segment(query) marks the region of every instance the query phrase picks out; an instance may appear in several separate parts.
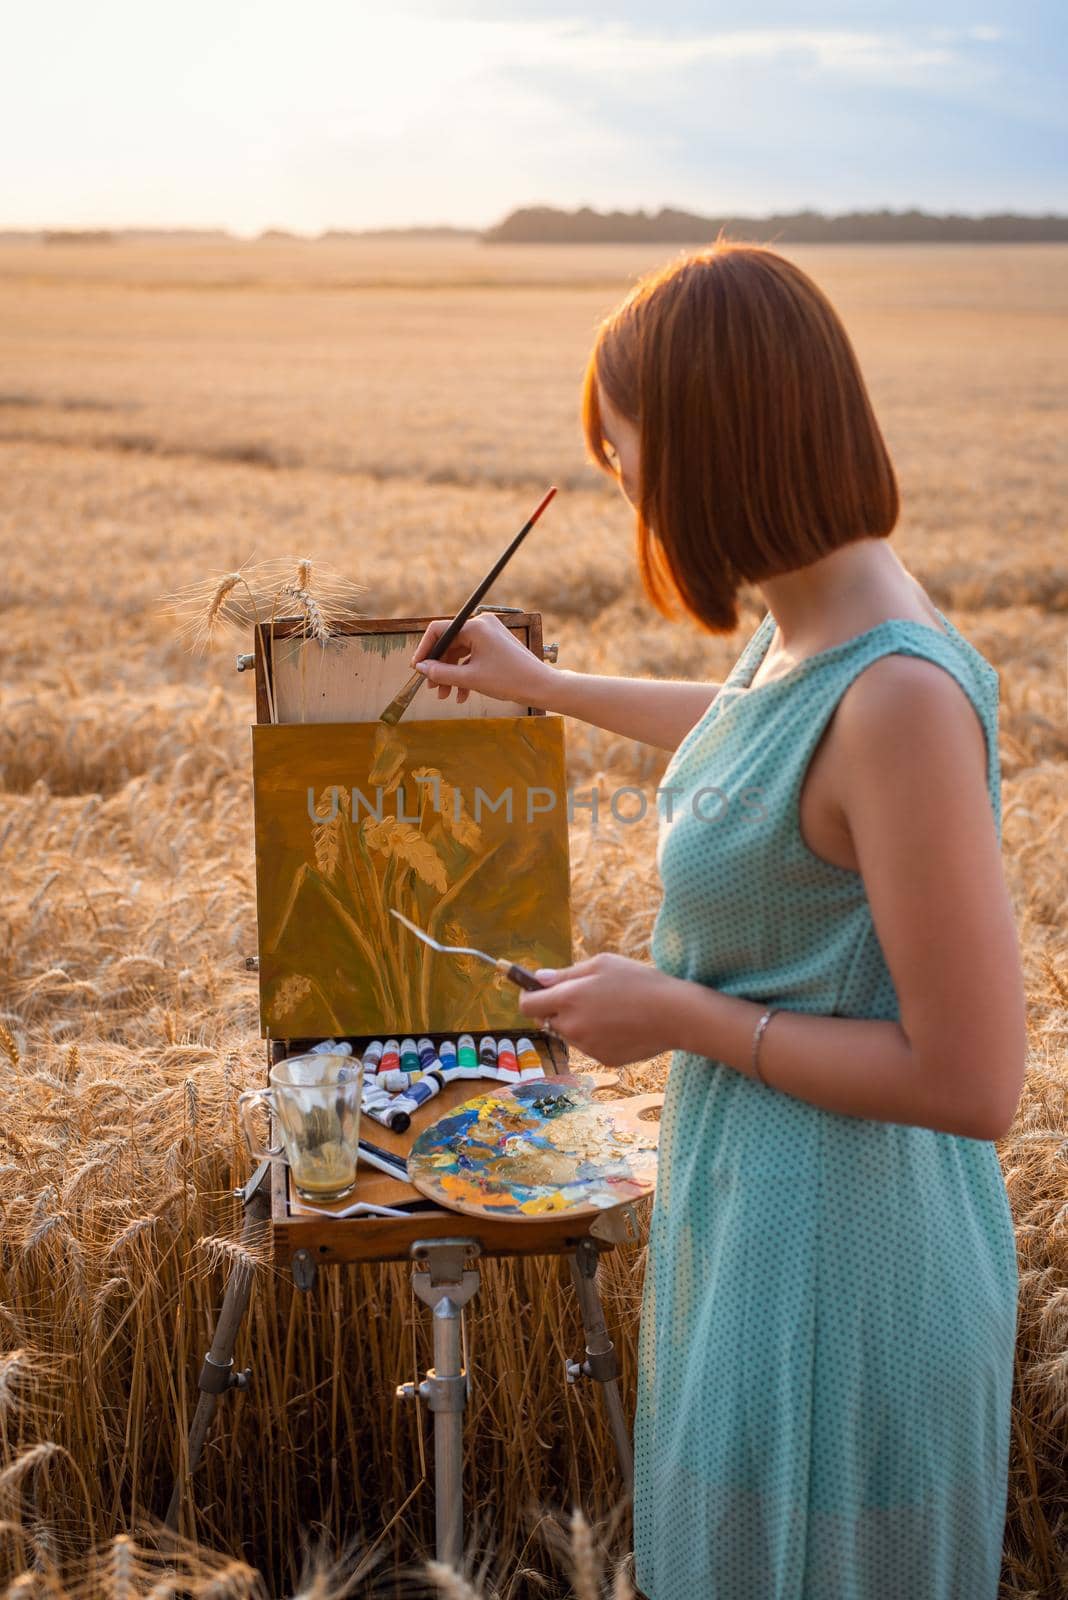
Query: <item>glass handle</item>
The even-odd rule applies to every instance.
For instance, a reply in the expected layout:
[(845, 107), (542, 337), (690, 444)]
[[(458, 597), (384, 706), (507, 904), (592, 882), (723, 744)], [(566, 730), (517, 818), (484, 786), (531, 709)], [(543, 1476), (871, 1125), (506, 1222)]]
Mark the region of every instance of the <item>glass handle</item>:
[(238, 1105), (243, 1131), (252, 1156), (257, 1161), (265, 1159), (276, 1161), (285, 1159), (283, 1146), (266, 1148), (260, 1145), (251, 1124), (251, 1112), (255, 1101), (261, 1098), (269, 1109), (273, 1111), (272, 1090), (262, 1088), (244, 1092), (239, 1098)]

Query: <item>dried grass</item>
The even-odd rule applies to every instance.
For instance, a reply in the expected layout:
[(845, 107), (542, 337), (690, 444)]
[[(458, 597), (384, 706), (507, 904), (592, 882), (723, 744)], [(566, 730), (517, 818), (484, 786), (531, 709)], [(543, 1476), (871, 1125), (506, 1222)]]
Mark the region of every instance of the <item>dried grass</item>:
[[(0, 1466), (0, 1577), (11, 1594), (285, 1594), (346, 1580), (309, 1574), (298, 1530), (314, 1526), (329, 1549), (373, 1540), (401, 1506), (367, 1583), (375, 1593), (432, 1541), (432, 1504), (422, 1479), (428, 1417), (393, 1405), (392, 1388), (431, 1363), (428, 1320), (416, 1311), (403, 1267), (324, 1274), (310, 1299), (262, 1264), (235, 1360), (253, 1371), (252, 1389), (224, 1400), (182, 1529), (201, 1549), (165, 1556), (143, 1525), (164, 1512), (228, 1265), (263, 1251), (245, 1240), (231, 1190), (249, 1174), (233, 1101), (264, 1073), (254, 982), (243, 961), (256, 947), (248, 766), (251, 684), (222, 649), (194, 657), (157, 603), (168, 588), (245, 650), (253, 596), (269, 617), (278, 591), (312, 624), (300, 590), (330, 619), (325, 566), (275, 554), (315, 539), (341, 570), (360, 574), (366, 613), (419, 614), (459, 601), (529, 508), (531, 483), (562, 482), (551, 528), (521, 551), (495, 598), (539, 608), (568, 668), (720, 678), (763, 608), (746, 593), (739, 637), (714, 639), (654, 617), (637, 592), (627, 515), (580, 462), (573, 378), (595, 322), (637, 262), (633, 254), (529, 256), (524, 287), (504, 259), (498, 288), (471, 287), (470, 266), (443, 265), (435, 287), (314, 291), (291, 256), (265, 248), (263, 285), (246, 293), (209, 287), (234, 264), (185, 261), (183, 282), (160, 288), (171, 261), (121, 250), (68, 269), (34, 260), (0, 257), (0, 324), (19, 316), (10, 386), (35, 401), (0, 413), (0, 527), (8, 591), (0, 653)], [(1068, 1557), (1068, 1003), (1065, 650), (1060, 580), (1064, 329), (1056, 314), (1060, 253), (1004, 250), (909, 257), (869, 252), (809, 253), (854, 331), (907, 492), (901, 556), (1001, 672), (1004, 852), (1026, 967), (1031, 1053), (1025, 1099), (1000, 1152), (1017, 1227), (1022, 1289), (1003, 1600), (1056, 1594)], [(470, 1517), (480, 1530), (465, 1579), (488, 1596), (629, 1595), (628, 1525), (596, 1396), (563, 1384), (563, 1358), (581, 1347), (577, 1310), (558, 1261), (489, 1261), (467, 1321), (473, 1382), (466, 1467)], [(653, 822), (618, 824), (606, 808), (614, 784), (656, 787), (665, 754), (569, 723), (569, 783), (602, 794), (601, 829), (577, 819), (571, 837), (576, 957), (602, 947), (644, 954), (657, 896)], [(604, 1292), (631, 1406), (643, 1259), (641, 1241), (605, 1262)], [(530, 1531), (540, 1507), (577, 1506), (602, 1531), (580, 1575)], [(176, 354), (149, 393), (140, 341), (160, 336)], [(60, 270), (106, 275), (88, 291), (46, 279)], [(625, 1074), (641, 1090), (663, 1082), (662, 1059)], [(139, 411), (117, 449), (115, 407)], [(75, 390), (112, 410), (65, 405)], [(206, 1549), (241, 1551), (248, 1567)]]

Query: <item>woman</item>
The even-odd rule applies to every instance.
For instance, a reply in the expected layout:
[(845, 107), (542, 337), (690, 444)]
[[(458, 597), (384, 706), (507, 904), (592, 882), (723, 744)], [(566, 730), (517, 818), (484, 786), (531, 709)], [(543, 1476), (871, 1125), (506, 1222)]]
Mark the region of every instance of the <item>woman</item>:
[[(635, 1479), (635, 1576), (649, 1600), (996, 1600), (1005, 1509), (1017, 1285), (1013, 1223), (993, 1141), (1008, 1132), (1021, 1092), (1026, 1050), (1025, 1005), (1017, 937), (1001, 866), (996, 671), (929, 600), (886, 542), (899, 516), (895, 475), (846, 331), (825, 296), (798, 267), (769, 249), (720, 241), (644, 279), (600, 328), (587, 373), (583, 421), (590, 451), (636, 509), (640, 575), (661, 612), (673, 597), (709, 633), (734, 629), (739, 584), (755, 584), (769, 608), (723, 685), (594, 678), (540, 664), (490, 615), (468, 624), (445, 662), (423, 664), (439, 695), (478, 691), (575, 717), (674, 751), (661, 784), (658, 860), (663, 886), (649, 965), (607, 953), (545, 975), (546, 989), (521, 997), (521, 1010), (602, 1062), (620, 1065), (672, 1049), (640, 1327)], [(412, 660), (419, 662), (443, 624), (432, 625)]]

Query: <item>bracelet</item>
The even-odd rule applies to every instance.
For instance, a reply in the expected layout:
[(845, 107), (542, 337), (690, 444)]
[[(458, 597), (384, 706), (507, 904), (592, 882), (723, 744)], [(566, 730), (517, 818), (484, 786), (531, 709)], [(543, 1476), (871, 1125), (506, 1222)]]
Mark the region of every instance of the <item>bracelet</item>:
[(780, 1008), (772, 1006), (765, 1010), (758, 1022), (753, 1034), (751, 1065), (753, 1078), (770, 1088), (759, 1067), (759, 1053), (761, 1041), (765, 1030), (770, 1019)]

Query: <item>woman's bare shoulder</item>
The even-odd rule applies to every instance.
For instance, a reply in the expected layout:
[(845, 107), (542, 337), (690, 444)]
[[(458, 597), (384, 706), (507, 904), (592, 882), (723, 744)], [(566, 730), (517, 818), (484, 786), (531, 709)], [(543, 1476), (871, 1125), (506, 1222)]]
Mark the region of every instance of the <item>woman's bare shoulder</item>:
[(966, 685), (969, 676), (964, 666), (959, 677), (948, 665), (929, 656), (893, 651), (880, 656), (863, 668), (844, 692), (836, 720), (841, 731), (852, 730), (862, 741), (870, 739), (875, 731), (921, 734), (924, 729), (932, 737), (963, 727), (981, 727), (976, 709)]

